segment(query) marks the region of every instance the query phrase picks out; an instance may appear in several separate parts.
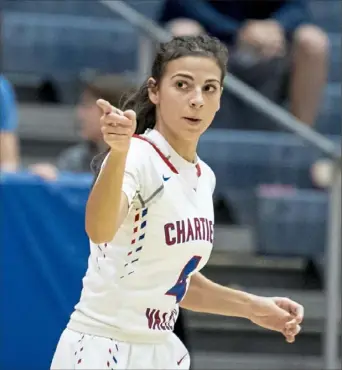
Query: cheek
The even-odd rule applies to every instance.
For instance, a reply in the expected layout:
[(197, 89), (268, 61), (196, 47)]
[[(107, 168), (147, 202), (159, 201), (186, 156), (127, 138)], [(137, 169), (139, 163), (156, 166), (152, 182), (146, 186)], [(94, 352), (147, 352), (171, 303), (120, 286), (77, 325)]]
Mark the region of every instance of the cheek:
[(173, 117), (177, 116), (184, 105), (182, 97), (177, 91), (170, 89), (166, 91), (162, 91), (160, 95), (160, 110), (163, 116), (164, 120), (165, 120), (169, 117)]
[(215, 96), (213, 96), (209, 98), (207, 103), (208, 111), (209, 113), (210, 111), (210, 115), (215, 115), (218, 110), (219, 110), (220, 106), (220, 98)]

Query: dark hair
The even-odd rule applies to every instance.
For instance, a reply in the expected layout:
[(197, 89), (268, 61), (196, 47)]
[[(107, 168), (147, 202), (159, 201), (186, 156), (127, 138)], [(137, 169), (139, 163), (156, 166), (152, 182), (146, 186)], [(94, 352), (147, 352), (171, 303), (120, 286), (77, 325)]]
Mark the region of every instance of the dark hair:
[[(221, 83), (223, 82), (226, 72), (228, 57), (228, 50), (217, 38), (206, 35), (200, 35), (198, 36), (187, 36), (175, 37), (168, 42), (160, 44), (157, 50), (150, 75), (156, 82), (156, 87), (160, 83), (167, 65), (170, 61), (183, 57), (190, 56), (200, 56), (209, 57), (215, 60), (222, 72)], [(122, 110), (132, 109), (136, 112), (137, 122), (136, 134), (142, 134), (148, 129), (154, 128), (155, 124), (156, 108), (149, 98), (148, 91), (150, 87), (148, 78), (137, 91), (123, 99), (119, 107)], [(102, 162), (108, 151), (95, 157), (92, 163), (92, 168), (96, 175), (98, 175)]]
[[(166, 65), (171, 61), (186, 56), (202, 56), (214, 58), (221, 70), (222, 74), (221, 83), (225, 76), (228, 57), (228, 52), (226, 47), (216, 38), (204, 34), (199, 36), (191, 36), (175, 37), (170, 41), (159, 45), (152, 67), (151, 76), (156, 82), (157, 86), (160, 82), (164, 73)], [(149, 85), (147, 79), (142, 85), (139, 90), (129, 96), (123, 103), (121, 107), (122, 110), (132, 109), (136, 112), (137, 118), (137, 123), (136, 134), (142, 134), (148, 129), (152, 129), (155, 124), (155, 113), (156, 107), (150, 100), (148, 94)]]

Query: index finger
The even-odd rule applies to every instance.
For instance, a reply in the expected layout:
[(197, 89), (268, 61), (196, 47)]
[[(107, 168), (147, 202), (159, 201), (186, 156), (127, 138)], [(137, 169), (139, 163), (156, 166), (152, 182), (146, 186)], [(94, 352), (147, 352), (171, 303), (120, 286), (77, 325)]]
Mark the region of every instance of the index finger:
[(102, 110), (104, 114), (108, 114), (112, 112), (113, 110), (113, 106), (107, 101), (102, 99), (98, 99), (96, 102), (97, 106)]

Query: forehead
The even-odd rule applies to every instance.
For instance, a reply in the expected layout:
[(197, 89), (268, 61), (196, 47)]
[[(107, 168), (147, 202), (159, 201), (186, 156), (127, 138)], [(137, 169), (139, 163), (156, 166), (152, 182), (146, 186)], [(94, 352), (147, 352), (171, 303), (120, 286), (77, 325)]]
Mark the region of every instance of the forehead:
[(186, 56), (188, 57), (183, 57), (170, 61), (167, 65), (165, 71), (165, 77), (171, 77), (179, 73), (182, 74), (188, 74), (192, 76), (196, 80), (202, 80), (215, 79), (220, 81), (222, 72), (221, 71), (215, 60), (209, 57), (195, 56)]

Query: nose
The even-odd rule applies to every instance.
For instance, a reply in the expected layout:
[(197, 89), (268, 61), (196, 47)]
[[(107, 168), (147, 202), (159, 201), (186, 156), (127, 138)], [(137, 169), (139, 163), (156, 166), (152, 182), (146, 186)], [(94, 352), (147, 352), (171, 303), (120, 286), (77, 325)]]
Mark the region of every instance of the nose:
[(204, 102), (202, 92), (201, 90), (197, 90), (191, 98), (190, 97), (189, 103), (190, 107), (196, 109), (202, 108), (204, 106)]

